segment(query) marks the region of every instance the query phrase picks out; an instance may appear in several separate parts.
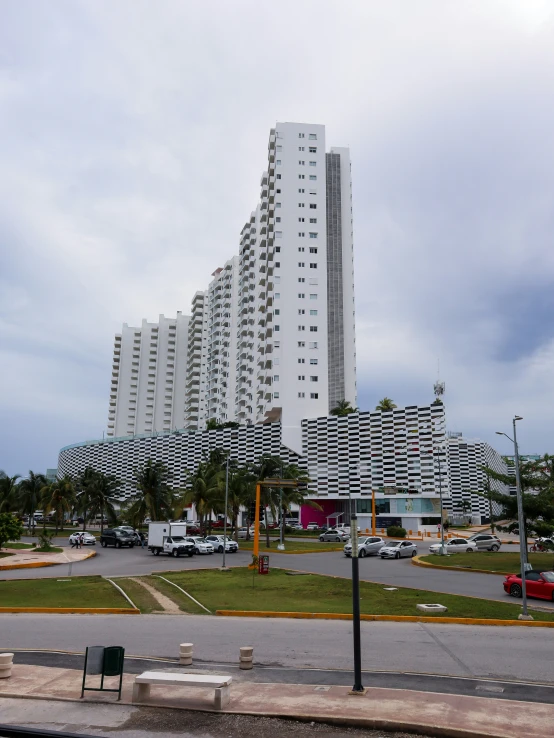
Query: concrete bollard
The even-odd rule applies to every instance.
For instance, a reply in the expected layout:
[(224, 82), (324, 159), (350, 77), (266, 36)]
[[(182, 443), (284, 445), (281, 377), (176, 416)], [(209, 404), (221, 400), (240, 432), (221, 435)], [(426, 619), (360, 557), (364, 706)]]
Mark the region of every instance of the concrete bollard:
[(192, 665), (193, 647), (193, 643), (181, 643), (180, 646), (180, 654), (179, 652), (180, 659), (179, 661), (180, 665)]
[(14, 653), (0, 653), (0, 679), (5, 678), (9, 678), (11, 675)]
[(240, 655), (239, 668), (244, 670), (248, 670), (253, 668), (253, 647), (240, 647)]

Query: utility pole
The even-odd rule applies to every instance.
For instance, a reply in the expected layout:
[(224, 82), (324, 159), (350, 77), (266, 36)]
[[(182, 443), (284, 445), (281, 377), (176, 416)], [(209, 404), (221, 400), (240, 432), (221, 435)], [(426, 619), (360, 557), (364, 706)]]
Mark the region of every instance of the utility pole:
[(228, 453), (226, 461), (226, 471), (225, 494), (224, 524), (224, 536), (223, 551), (222, 570), (227, 570), (226, 563), (226, 556), (227, 534), (227, 520), (228, 502), (229, 480), (229, 473), (230, 455)]

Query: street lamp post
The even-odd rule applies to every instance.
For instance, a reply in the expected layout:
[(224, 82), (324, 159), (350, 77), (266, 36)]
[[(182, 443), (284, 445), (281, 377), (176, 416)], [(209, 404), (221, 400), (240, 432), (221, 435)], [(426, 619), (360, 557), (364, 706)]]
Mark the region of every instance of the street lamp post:
[(443, 506), (442, 483), (441, 460), (438, 456), (438, 470), (439, 488), (440, 508), (441, 530), (441, 542), (440, 555), (446, 555), (445, 545), (444, 538), (444, 517)]
[(506, 436), (514, 445), (515, 464), (516, 490), (520, 544), (520, 560), (522, 599), (522, 612), (521, 619), (534, 619), (528, 614), (527, 603), (526, 578), (527, 564), (527, 539), (523, 512), (523, 508), (518, 449), (516, 429), (516, 421), (520, 420), (523, 418), (516, 415), (513, 419), (513, 439), (504, 432), (496, 432), (496, 434)]
[(354, 670), (354, 684), (351, 691), (352, 694), (364, 694), (365, 690), (362, 683), (361, 650), (360, 602), (359, 579), (359, 572), (357, 514), (356, 507), (352, 513), (352, 502), (349, 488), (350, 523), (351, 537), (352, 580), (353, 640)]

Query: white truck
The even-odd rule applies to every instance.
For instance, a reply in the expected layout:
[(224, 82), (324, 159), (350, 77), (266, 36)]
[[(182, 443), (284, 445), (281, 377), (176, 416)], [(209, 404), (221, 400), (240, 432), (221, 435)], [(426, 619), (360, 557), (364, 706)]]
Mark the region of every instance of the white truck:
[(148, 550), (155, 555), (163, 553), (177, 557), (184, 555), (193, 556), (195, 547), (193, 542), (189, 541), (186, 537), (186, 523), (150, 522), (148, 530)]

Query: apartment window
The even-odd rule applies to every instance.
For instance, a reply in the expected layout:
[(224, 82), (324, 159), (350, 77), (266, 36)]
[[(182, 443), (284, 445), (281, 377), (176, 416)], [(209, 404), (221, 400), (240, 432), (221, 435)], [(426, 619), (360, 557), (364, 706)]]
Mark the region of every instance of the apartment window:
[(318, 247), (310, 247), (309, 252), (315, 254), (319, 253), (318, 252)]
[(310, 203), (310, 209), (317, 209), (317, 204), (313, 203)]
[(310, 268), (317, 268), (317, 263), (310, 263)]
[(311, 285), (317, 285), (318, 283), (318, 278), (310, 278), (309, 283)]
[[(281, 251), (281, 247), (280, 246), (276, 246), (278, 247), (275, 247), (275, 252), (278, 253)], [(225, 316), (228, 317), (228, 315)], [(317, 249), (316, 250), (317, 252)]]
[(298, 262), (298, 267), (305, 267), (305, 263), (303, 262)]
[(303, 188), (299, 188), (298, 191), (298, 193), (303, 194), (305, 193), (305, 189)]
[(298, 207), (302, 208), (305, 207), (305, 203), (298, 203)]
[(310, 361), (310, 365), (317, 365), (318, 363), (318, 359), (316, 358), (311, 358)]
[(280, 268), (281, 264), (280, 266), (280, 262), (275, 262), (275, 268)]
[(280, 293), (275, 293), (274, 295), (275, 299), (280, 299), (281, 295), (280, 297)]
[(276, 151), (278, 152), (282, 152), (282, 145), (277, 145), (276, 147)]
[(299, 179), (303, 180), (305, 179), (305, 175), (301, 174), (299, 174), (298, 177)]
[(297, 279), (299, 283), (303, 283), (305, 282), (305, 278), (301, 277)]
[(298, 375), (298, 380), (300, 381), (304, 381), (305, 379), (305, 375)]
[(317, 147), (311, 146), (309, 148), (309, 152), (312, 153), (317, 153)]
[(274, 344), (274, 348), (280, 348), (280, 341), (275, 341)]
[(279, 166), (281, 165), (281, 160), (279, 159), (276, 160), (276, 165)]
[(315, 167), (317, 163), (316, 161), (309, 161), (309, 166)]
[(305, 397), (305, 393), (303, 392), (299, 392), (298, 394), (298, 398), (303, 398)]
[(279, 325), (275, 325), (274, 330), (277, 331), (275, 332), (280, 331), (280, 327)]
[(317, 239), (318, 237), (318, 233), (316, 232), (310, 232), (309, 235), (310, 238), (313, 239)]
[[(317, 134), (314, 133), (310, 133), (309, 136), (309, 140), (317, 140)], [(302, 137), (304, 137), (303, 135)]]
[(279, 358), (275, 358), (273, 361), (273, 364), (277, 366), (278, 365), (280, 364), (280, 360)]
[(277, 216), (275, 220), (276, 220), (277, 223), (280, 223), (281, 221), (281, 217)]
[[(305, 139), (305, 135), (304, 133), (300, 133), (299, 132), (298, 137), (303, 139), (304, 137)], [(310, 136), (311, 138), (311, 133)]]
[(317, 179), (317, 175), (309, 175), (309, 180), (312, 181), (316, 181)]
[(275, 392), (273, 396), (274, 396), (275, 399), (279, 399), (279, 392)]
[(305, 218), (301, 217), (299, 217), (298, 220), (300, 222), (305, 222)]
[(313, 382), (318, 382), (318, 376), (316, 375), (311, 375), (310, 377), (310, 381)]
[(302, 298), (301, 299), (305, 298), (305, 293), (298, 293), (298, 298)]
[(318, 393), (310, 393), (310, 398), (313, 399), (318, 399)]
[(279, 375), (274, 375), (273, 377), (273, 381), (276, 382), (280, 381), (279, 380)]
[(277, 188), (276, 190), (276, 194), (281, 194), (281, 189)]
[(281, 178), (281, 174), (277, 174), (276, 177), (276, 179), (280, 180)]
[[(275, 309), (274, 312), (275, 315), (280, 315), (280, 309)], [(313, 311), (316, 313), (317, 315), (317, 311)]]
[(275, 284), (280, 284), (281, 278), (280, 276), (275, 276), (274, 279)]
[(309, 344), (309, 348), (312, 349), (317, 349), (318, 347), (318, 342), (310, 342)]
[(298, 328), (299, 331), (305, 331), (305, 326), (303, 325), (299, 325)]
[(305, 310), (303, 309), (299, 309), (298, 312), (299, 315), (303, 315), (305, 314)]
[(298, 235), (298, 237), (305, 237), (305, 232), (299, 232)]
[(305, 363), (305, 359), (303, 358), (299, 358), (298, 361), (299, 364), (303, 364)]
[(305, 346), (305, 342), (303, 341), (299, 341), (298, 344), (298, 348), (304, 348)]
[(304, 164), (305, 166), (305, 161), (303, 160), (299, 160), (298, 164), (303, 166)]
[(317, 195), (317, 190), (315, 189), (310, 189), (309, 192), (310, 195)]
[(282, 238), (282, 231), (276, 231), (275, 233), (275, 237), (278, 238)]
[(318, 311), (317, 309), (314, 309), (310, 310), (310, 315), (312, 316), (316, 316), (318, 315)]
[(281, 202), (276, 202), (275, 205), (276, 208), (281, 208), (282, 204), (281, 206)]
[(318, 327), (316, 326), (310, 326), (310, 332), (316, 332), (318, 331)]
[(301, 253), (305, 252), (305, 247), (298, 247), (298, 252), (302, 252)]
[(309, 221), (310, 223), (315, 224), (317, 223), (317, 218), (310, 218)]
[(305, 149), (305, 147), (303, 146), (299, 146), (298, 149), (299, 151), (303, 152)]

